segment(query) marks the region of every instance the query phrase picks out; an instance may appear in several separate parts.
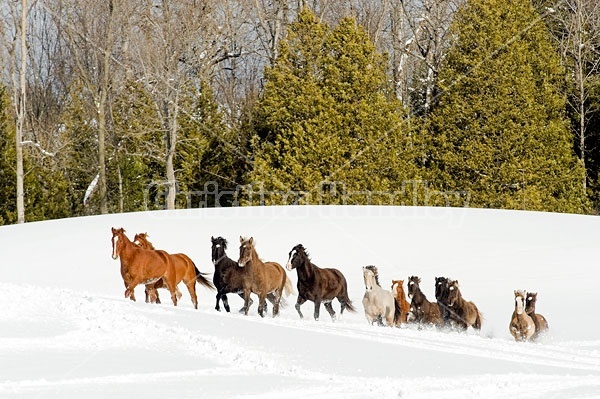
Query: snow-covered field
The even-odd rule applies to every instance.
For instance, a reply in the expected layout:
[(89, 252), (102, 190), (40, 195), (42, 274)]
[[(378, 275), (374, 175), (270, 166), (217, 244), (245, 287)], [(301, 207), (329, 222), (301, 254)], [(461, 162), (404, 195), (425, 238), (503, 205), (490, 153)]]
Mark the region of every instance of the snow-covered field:
[[(0, 398), (264, 398), (347, 397), (442, 398), (600, 398), (600, 288), (600, 221), (598, 217), (467, 209), (392, 207), (319, 207), (300, 206), (170, 211), (109, 215), (0, 227), (1, 272), (0, 281)], [(248, 317), (236, 313), (243, 301), (230, 293), (231, 314), (214, 311), (215, 292), (198, 286), (199, 310), (194, 310), (185, 286), (179, 307), (172, 306), (167, 291), (161, 291), (162, 305), (144, 304), (143, 285), (136, 288), (137, 303), (126, 300), (118, 262), (111, 259), (111, 227), (124, 227), (130, 239), (138, 232), (147, 232), (156, 248), (187, 253), (202, 271), (212, 273), (210, 236), (222, 236), (230, 240), (228, 255), (237, 261), (240, 236), (254, 236), (260, 257), (284, 264), (293, 245), (303, 243), (317, 266), (339, 268), (348, 280), (350, 297), (358, 310), (333, 323), (323, 308), (319, 322), (312, 320), (312, 302), (302, 306), (306, 319), (300, 320), (293, 306), (296, 296), (289, 296), (280, 317), (260, 319), (254, 305)], [(485, 316), (481, 334), (369, 326), (362, 312), (362, 266), (376, 264), (384, 288), (388, 289), (392, 279), (406, 279), (411, 275), (421, 276), (424, 293), (434, 301), (434, 276), (458, 278), (464, 298), (474, 301)], [(538, 343), (515, 343), (507, 330), (513, 309), (513, 289), (538, 291), (537, 311), (547, 317), (551, 332)], [(296, 284), (296, 271), (287, 273)]]

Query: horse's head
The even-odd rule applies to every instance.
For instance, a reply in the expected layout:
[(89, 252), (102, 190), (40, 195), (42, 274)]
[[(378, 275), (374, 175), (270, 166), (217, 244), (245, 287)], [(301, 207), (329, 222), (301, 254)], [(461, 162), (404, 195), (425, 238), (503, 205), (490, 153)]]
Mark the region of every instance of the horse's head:
[(148, 241), (147, 237), (149, 237), (150, 236), (146, 233), (139, 233), (134, 236), (134, 238), (133, 242), (140, 247), (144, 249), (150, 249), (154, 250), (155, 249), (152, 244), (152, 243)]
[(395, 297), (404, 296), (404, 292), (403, 287), (404, 280), (392, 280), (391, 290), (393, 294)]
[(378, 279), (378, 271), (376, 267), (377, 266), (370, 265), (368, 266), (363, 267), (363, 276), (365, 284), (365, 287), (367, 291), (371, 291), (374, 287), (376, 285), (380, 286)]
[(410, 276), (409, 279), (407, 286), (408, 288), (408, 294), (407, 294), (409, 299), (412, 299), (414, 296), (419, 290), (419, 285), (421, 281), (420, 277), (414, 276)]
[(212, 249), (211, 248), (212, 254), (212, 260), (215, 265), (222, 259), (226, 256), (225, 251), (227, 248), (227, 240), (222, 237), (216, 237), (218, 238), (211, 237)]
[(457, 302), (461, 295), (460, 293), (458, 280), (448, 280), (447, 284), (447, 304), (451, 307)]
[(440, 301), (444, 302), (447, 298), (448, 294), (448, 287), (449, 279), (445, 277), (435, 277), (435, 295), (436, 299), (438, 302)]
[(521, 313), (522, 315), (525, 310), (525, 301), (527, 294), (525, 290), (514, 290), (515, 300), (515, 309), (516, 313), (520, 315)]
[(535, 313), (535, 309), (537, 298), (537, 293), (533, 292), (528, 292), (526, 297), (525, 306), (525, 310), (527, 314)]
[(112, 246), (112, 257), (115, 261), (118, 258), (125, 242), (126, 237), (124, 236), (125, 230), (122, 228), (116, 229), (111, 227), (112, 235), (112, 240), (111, 238)]
[(253, 260), (252, 259), (254, 249), (254, 245), (253, 237), (248, 238), (244, 238), (240, 236), (240, 249), (239, 247), (240, 253), (238, 263), (238, 267), (243, 267)]
[(308, 256), (305, 249), (302, 244), (298, 244), (290, 251), (288, 261), (286, 265), (287, 270), (291, 271), (292, 270), (302, 265), (302, 264)]

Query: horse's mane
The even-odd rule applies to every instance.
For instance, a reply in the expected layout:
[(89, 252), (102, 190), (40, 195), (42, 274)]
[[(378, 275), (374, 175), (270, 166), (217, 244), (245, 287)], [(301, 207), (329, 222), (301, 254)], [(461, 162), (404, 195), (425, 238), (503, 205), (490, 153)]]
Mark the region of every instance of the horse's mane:
[(228, 249), (227, 248), (228, 243), (226, 239), (220, 236), (213, 240), (218, 243), (218, 244), (223, 246), (224, 250)]
[(374, 274), (375, 280), (377, 285), (381, 286), (379, 282), (378, 275), (378, 271), (377, 267), (373, 265), (368, 265), (370, 266), (366, 266), (365, 269), (369, 270)]
[(308, 258), (310, 259), (310, 256), (308, 252), (305, 247), (301, 244), (297, 244), (292, 250), (296, 250), (297, 252), (302, 253)]

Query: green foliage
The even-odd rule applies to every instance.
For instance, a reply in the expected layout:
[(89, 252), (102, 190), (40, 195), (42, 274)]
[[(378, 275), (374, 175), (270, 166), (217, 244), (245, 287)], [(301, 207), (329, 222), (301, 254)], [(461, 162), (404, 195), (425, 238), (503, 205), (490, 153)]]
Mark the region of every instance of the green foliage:
[(0, 220), (0, 225), (14, 223), (17, 221), (16, 208), (16, 177), (15, 168), (16, 162), (15, 139), (15, 132), (14, 127), (9, 116), (9, 110), (10, 104), (7, 92), (5, 87), (0, 85), (0, 188)]
[[(409, 137), (403, 117), (401, 104), (386, 95), (385, 57), (379, 54), (363, 29), (350, 18), (343, 19), (338, 26), (332, 29), (318, 21), (312, 13), (306, 9), (300, 13), (297, 21), (289, 26), (286, 38), (281, 44), (279, 55), (273, 66), (265, 71), (266, 82), (264, 95), (258, 106), (257, 113), (256, 134), (252, 143), (255, 153), (253, 169), (248, 179), (271, 194), (264, 201), (270, 203), (368, 203), (374, 200), (367, 197), (366, 191), (388, 192), (400, 187), (406, 178), (414, 178), (416, 174)], [(353, 195), (343, 198), (337, 195), (340, 188)]]
[(587, 206), (581, 183), (584, 171), (573, 152), (573, 138), (569, 131), (565, 113), (565, 102), (560, 89), (565, 75), (557, 56), (551, 45), (545, 26), (536, 19), (536, 14), (530, 3), (517, 0), (474, 0), (467, 3), (459, 12), (452, 28), (457, 39), (447, 55), (446, 61), (439, 75), (443, 93), (431, 117), (427, 147), (427, 162), (429, 179), (441, 190), (465, 190), (471, 194), (471, 206), (568, 212), (583, 212)]

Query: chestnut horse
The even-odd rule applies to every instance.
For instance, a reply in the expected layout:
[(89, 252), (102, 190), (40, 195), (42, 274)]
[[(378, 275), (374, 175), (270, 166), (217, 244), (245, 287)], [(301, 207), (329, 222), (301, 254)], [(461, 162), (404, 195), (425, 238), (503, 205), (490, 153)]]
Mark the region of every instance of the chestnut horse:
[(537, 293), (533, 292), (528, 292), (526, 300), (526, 307), (525, 312), (533, 319), (535, 326), (535, 332), (531, 339), (535, 339), (534, 340), (538, 338), (540, 334), (546, 332), (548, 329), (548, 323), (546, 319), (543, 315), (536, 313), (535, 309), (537, 298)]
[(159, 251), (154, 251), (141, 248), (128, 239), (123, 228), (116, 229), (112, 227), (112, 258), (116, 260), (119, 257), (121, 265), (121, 274), (126, 288), (125, 293), (125, 297), (135, 301), (134, 290), (137, 285), (142, 284), (151, 284), (161, 279), (163, 279), (171, 294), (171, 298), (175, 306), (177, 305), (176, 286), (176, 275), (174, 267), (170, 257), (166, 253)]
[(525, 304), (526, 292), (523, 290), (514, 290), (515, 300), (515, 309), (512, 315), (509, 327), (510, 332), (516, 341), (526, 341), (531, 339), (535, 333), (535, 324), (532, 318), (525, 312)]
[(400, 308), (400, 316), (396, 322), (396, 326), (401, 325), (399, 324), (407, 323), (408, 319), (408, 315), (410, 311), (410, 304), (407, 300), (405, 294), (404, 287), (403, 289), (404, 280), (392, 280), (391, 291), (396, 301)]
[(420, 277), (410, 275), (408, 285), (408, 297), (411, 301), (410, 311), (413, 317), (414, 322), (421, 324), (432, 324), (438, 327), (443, 326), (444, 322), (437, 304), (429, 301), (421, 290), (419, 285), (421, 281)]
[(478, 309), (474, 303), (470, 301), (467, 301), (463, 298), (459, 288), (459, 284), (457, 280), (448, 282), (448, 310), (450, 319), (455, 322), (458, 327), (465, 330), (470, 326), (477, 330), (481, 330), (482, 317)]
[(263, 262), (259, 257), (254, 246), (254, 242), (253, 237), (247, 238), (240, 237), (240, 254), (238, 262), (238, 266), (245, 269), (242, 279), (242, 283), (244, 296), (244, 314), (247, 315), (250, 304), (250, 294), (253, 292), (259, 296), (259, 302), (258, 311), (261, 318), (266, 315), (267, 306), (266, 302), (267, 294), (274, 293), (273, 317), (278, 316), (280, 304), (284, 288), (286, 295), (292, 294), (293, 290), (292, 284), (282, 266), (275, 262)]
[[(186, 255), (181, 253), (173, 254), (169, 254), (164, 251), (154, 249), (152, 243), (148, 241), (146, 233), (140, 233), (135, 235), (134, 242), (141, 247), (147, 249), (166, 253), (170, 258), (176, 273), (176, 284), (183, 281), (189, 291), (193, 305), (197, 310), (198, 304), (195, 286), (196, 282), (210, 289), (215, 289), (214, 285), (203, 276), (207, 273), (201, 273), (197, 268), (193, 261)], [(153, 284), (147, 287), (147, 292), (151, 300), (160, 303), (157, 288), (165, 288), (164, 280), (160, 279)]]
[[(155, 303), (160, 304), (161, 302), (159, 297), (158, 292), (155, 287), (156, 284), (162, 284), (162, 279), (157, 282), (153, 284), (146, 285), (145, 292), (145, 303)], [(148, 234), (146, 233), (139, 233), (134, 236), (134, 244), (135, 244), (142, 248), (147, 249), (155, 250), (154, 246), (147, 240)], [(176, 293), (178, 300), (181, 299), (182, 295), (177, 286), (176, 288)], [(163, 288), (167, 287), (161, 286)]]
[(297, 285), (298, 291), (297, 302), (295, 306), (300, 318), (304, 318), (300, 308), (303, 303), (309, 300), (314, 302), (314, 316), (315, 320), (319, 320), (320, 308), (322, 302), (333, 320), (337, 317), (332, 306), (332, 299), (337, 298), (341, 305), (340, 316), (347, 309), (354, 312), (355, 310), (348, 296), (346, 280), (344, 276), (339, 270), (332, 268), (321, 268), (312, 263), (303, 245), (298, 244), (290, 251), (288, 261), (286, 265), (287, 270), (291, 271), (296, 268), (298, 279)]

